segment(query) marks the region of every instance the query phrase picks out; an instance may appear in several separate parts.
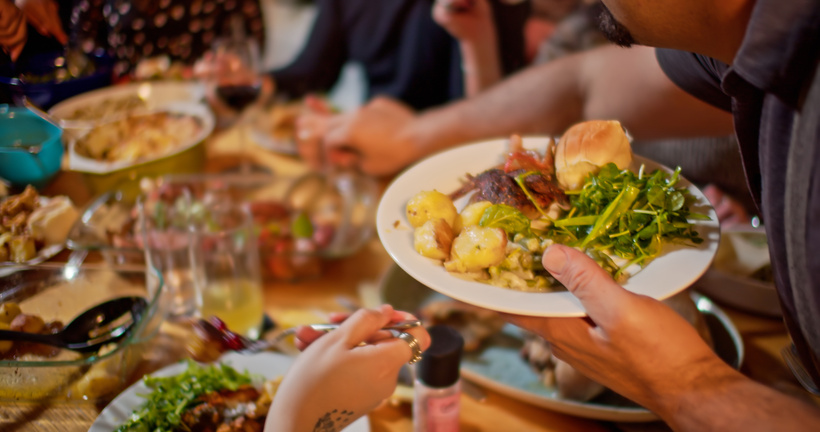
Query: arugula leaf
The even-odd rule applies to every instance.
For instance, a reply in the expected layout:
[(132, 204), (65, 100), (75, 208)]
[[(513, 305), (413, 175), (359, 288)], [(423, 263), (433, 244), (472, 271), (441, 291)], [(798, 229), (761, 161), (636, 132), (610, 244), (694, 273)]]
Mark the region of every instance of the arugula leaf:
[(208, 393), (225, 389), (236, 390), (242, 385), (251, 384), (253, 379), (247, 372), (241, 373), (226, 364), (212, 365), (200, 365), (188, 359), (188, 367), (185, 372), (178, 375), (167, 377), (156, 377), (146, 376), (143, 380), (145, 385), (153, 391), (145, 396), (146, 401), (136, 410), (132, 414), (127, 422), (119, 427), (116, 431), (121, 432), (171, 431), (179, 428), (182, 420), (182, 415), (188, 410), (197, 405), (199, 396)]
[(478, 224), (483, 227), (500, 228), (504, 230), (507, 234), (508, 238), (512, 239), (514, 235), (518, 233), (530, 236), (530, 220), (524, 214), (514, 207), (502, 204), (496, 204), (487, 208), (484, 212)]
[[(680, 166), (672, 174), (659, 170), (647, 174), (642, 166), (637, 174), (627, 170), (620, 170), (613, 164), (607, 164), (599, 172), (588, 177), (583, 189), (567, 194), (570, 200), (571, 209), (566, 216), (557, 220), (546, 232), (546, 236), (556, 242), (580, 248), (595, 259), (616, 278), (621, 277), (625, 268), (634, 265), (645, 265), (660, 254), (665, 242), (699, 244), (703, 242), (690, 221), (697, 220), (709, 220), (708, 216), (697, 213), (691, 213), (688, 204), (693, 200), (687, 189), (674, 187), (680, 180)], [(628, 260), (624, 268), (618, 268), (611, 259), (603, 260), (607, 253)]]

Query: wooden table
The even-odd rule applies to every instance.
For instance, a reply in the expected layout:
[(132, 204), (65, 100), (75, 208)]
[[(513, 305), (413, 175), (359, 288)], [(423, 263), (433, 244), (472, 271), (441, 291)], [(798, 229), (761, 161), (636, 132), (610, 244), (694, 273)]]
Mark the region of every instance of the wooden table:
[[(321, 277), (294, 283), (268, 282), (265, 287), (265, 310), (272, 317), (292, 316), (294, 311), (340, 311), (345, 309), (339, 301), (340, 296), (352, 301), (359, 301), (359, 287), (377, 285), (383, 274), (393, 263), (377, 239), (373, 239), (356, 255), (327, 264)], [(536, 407), (487, 389), (487, 400), (479, 402), (467, 396), (462, 396), (461, 430), (465, 432), (492, 431), (554, 431), (667, 430), (662, 423), (624, 425), (575, 417)], [(746, 352), (742, 371), (754, 379), (785, 392), (817, 403), (818, 399), (810, 397), (799, 385), (785, 366), (778, 352), (789, 340), (782, 321), (742, 313), (723, 306), (742, 335)], [(44, 405), (26, 404), (0, 404), (0, 431), (86, 431), (103, 407), (83, 402)], [(372, 432), (405, 432), (413, 430), (410, 405), (386, 403), (369, 415)], [(155, 353), (140, 366), (140, 373), (148, 373), (162, 366), (162, 359), (170, 359), (178, 355), (179, 337), (173, 326), (165, 326), (155, 345)], [(49, 194), (63, 193), (71, 196), (80, 206), (91, 198), (79, 174), (62, 173), (49, 188)], [(257, 160), (273, 167), (279, 174), (296, 175), (305, 171), (305, 167), (294, 159), (275, 155), (256, 149), (253, 154)], [(223, 160), (230, 153), (233, 140), (228, 135), (209, 141), (208, 148), (210, 161)]]

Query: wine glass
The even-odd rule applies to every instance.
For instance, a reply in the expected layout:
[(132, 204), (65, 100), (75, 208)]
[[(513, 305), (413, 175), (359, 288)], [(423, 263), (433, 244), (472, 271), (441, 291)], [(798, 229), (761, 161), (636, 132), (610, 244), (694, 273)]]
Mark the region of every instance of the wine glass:
[(249, 174), (270, 174), (270, 170), (266, 167), (253, 163), (248, 151), (245, 125), (249, 110), (259, 99), (262, 92), (263, 80), (260, 70), (260, 57), (258, 45), (254, 39), (246, 36), (241, 18), (235, 16), (231, 21), (232, 32), (230, 37), (218, 39), (214, 42), (208, 77), (212, 94), (220, 112), (232, 118), (238, 133), (240, 160), (238, 169), (243, 178)]

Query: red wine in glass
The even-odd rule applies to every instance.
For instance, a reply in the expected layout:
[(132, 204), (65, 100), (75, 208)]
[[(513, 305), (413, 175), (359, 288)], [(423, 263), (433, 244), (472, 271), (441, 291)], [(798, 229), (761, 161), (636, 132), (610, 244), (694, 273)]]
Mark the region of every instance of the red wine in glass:
[(259, 97), (261, 90), (261, 85), (241, 84), (238, 85), (230, 84), (228, 85), (221, 85), (217, 86), (216, 91), (217, 96), (226, 104), (238, 112), (242, 112), (246, 107), (250, 105)]

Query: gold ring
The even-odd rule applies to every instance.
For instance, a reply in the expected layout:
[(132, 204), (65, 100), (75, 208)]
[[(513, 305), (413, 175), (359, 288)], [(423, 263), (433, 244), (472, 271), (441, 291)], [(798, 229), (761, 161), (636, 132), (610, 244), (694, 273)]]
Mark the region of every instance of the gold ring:
[(396, 337), (404, 341), (408, 344), (412, 351), (412, 357), (408, 363), (411, 365), (421, 360), (422, 356), (422, 352), (419, 344), (417, 339), (411, 334), (406, 332), (400, 332)]

